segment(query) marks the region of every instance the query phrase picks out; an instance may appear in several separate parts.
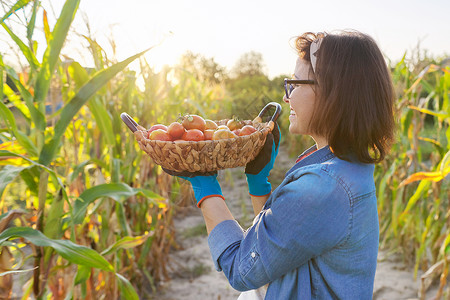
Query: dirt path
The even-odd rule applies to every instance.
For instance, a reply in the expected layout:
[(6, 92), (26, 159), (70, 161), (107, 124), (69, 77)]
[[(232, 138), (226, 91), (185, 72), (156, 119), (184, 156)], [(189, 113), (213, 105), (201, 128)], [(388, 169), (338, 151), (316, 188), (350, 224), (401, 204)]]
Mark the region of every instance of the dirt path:
[[(228, 300), (237, 299), (240, 293), (232, 288), (223, 274), (216, 271), (213, 264), (207, 243), (207, 233), (200, 210), (192, 206), (182, 209), (175, 220), (174, 225), (177, 229), (177, 240), (183, 250), (174, 251), (171, 256), (172, 274), (172, 279), (162, 284), (160, 291), (156, 298), (162, 300), (176, 300), (180, 299), (187, 300), (208, 299)], [(413, 279), (413, 269), (405, 267), (399, 257), (394, 255), (390, 255), (380, 250), (376, 274), (373, 299), (382, 300), (418, 299), (418, 293), (419, 281)], [(226, 200), (231, 211), (243, 228), (250, 226), (253, 218), (251, 205), (243, 168), (236, 168), (219, 173), (219, 177)], [(294, 163), (280, 147), (280, 154), (277, 159), (274, 169), (271, 174), (271, 181), (275, 186), (279, 184), (274, 178), (283, 178), (285, 173)], [(433, 296), (436, 292), (431, 291), (427, 295)]]

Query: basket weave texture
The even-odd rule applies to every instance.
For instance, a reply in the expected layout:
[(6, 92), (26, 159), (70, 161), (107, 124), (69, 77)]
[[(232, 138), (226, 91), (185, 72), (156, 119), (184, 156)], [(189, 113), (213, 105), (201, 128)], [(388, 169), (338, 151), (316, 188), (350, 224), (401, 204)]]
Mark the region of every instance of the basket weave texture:
[[(147, 138), (146, 129), (140, 126), (136, 132), (134, 133), (140, 147), (144, 151), (153, 159), (155, 163), (167, 169), (178, 172), (186, 171), (191, 172), (208, 172), (235, 167), (244, 166), (258, 155), (264, 145), (267, 134), (272, 130), (274, 122), (260, 123), (255, 121), (248, 120), (243, 123), (252, 125), (258, 130), (250, 135), (228, 139), (197, 141), (166, 141), (150, 140)], [(223, 125), (227, 123), (228, 119), (216, 121), (217, 125)]]

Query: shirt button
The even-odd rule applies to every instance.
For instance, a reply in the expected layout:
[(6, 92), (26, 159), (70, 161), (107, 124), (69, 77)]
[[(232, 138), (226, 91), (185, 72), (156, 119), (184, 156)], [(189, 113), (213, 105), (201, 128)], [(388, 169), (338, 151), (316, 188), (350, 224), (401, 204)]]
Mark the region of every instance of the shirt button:
[(252, 252), (251, 255), (252, 258), (255, 258), (256, 254), (255, 252)]

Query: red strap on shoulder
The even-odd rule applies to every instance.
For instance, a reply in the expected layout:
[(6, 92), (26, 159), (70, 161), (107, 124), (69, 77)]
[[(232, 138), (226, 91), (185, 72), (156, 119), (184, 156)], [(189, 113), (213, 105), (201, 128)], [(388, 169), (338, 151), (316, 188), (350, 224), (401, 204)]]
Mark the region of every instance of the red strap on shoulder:
[(297, 158), (296, 163), (297, 163), (303, 159), (310, 155), (316, 151), (318, 151), (316, 150), (318, 149), (314, 150), (310, 152), (300, 156)]

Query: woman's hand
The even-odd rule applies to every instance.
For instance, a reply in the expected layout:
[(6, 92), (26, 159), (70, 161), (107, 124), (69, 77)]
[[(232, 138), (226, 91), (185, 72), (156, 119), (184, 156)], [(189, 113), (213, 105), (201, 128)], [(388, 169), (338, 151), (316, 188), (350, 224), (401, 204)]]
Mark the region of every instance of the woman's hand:
[(268, 176), (274, 165), (275, 159), (278, 153), (280, 141), (280, 133), (278, 124), (275, 122), (273, 130), (267, 136), (263, 148), (256, 158), (247, 164), (245, 168), (245, 172), (249, 188), (250, 195), (255, 196), (263, 196), (271, 193), (271, 185), (268, 181)]
[(163, 168), (165, 172), (173, 176), (177, 176), (190, 182), (192, 186), (194, 191), (194, 195), (197, 203), (197, 207), (200, 207), (201, 203), (206, 199), (210, 197), (219, 197), (224, 199), (221, 188), (217, 180), (217, 172), (202, 173), (198, 172), (177, 172), (173, 171)]

